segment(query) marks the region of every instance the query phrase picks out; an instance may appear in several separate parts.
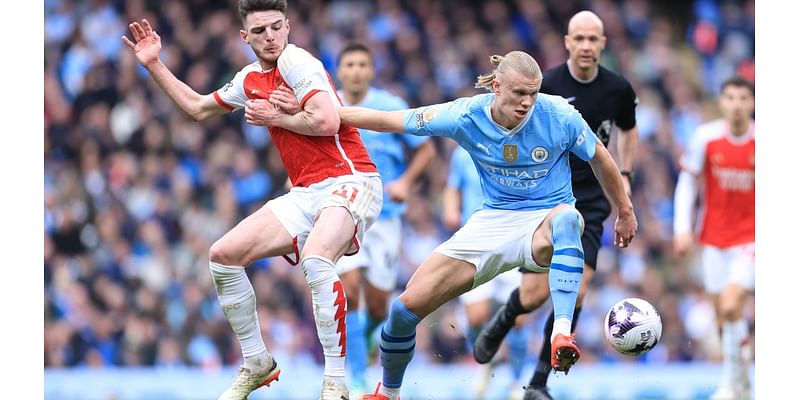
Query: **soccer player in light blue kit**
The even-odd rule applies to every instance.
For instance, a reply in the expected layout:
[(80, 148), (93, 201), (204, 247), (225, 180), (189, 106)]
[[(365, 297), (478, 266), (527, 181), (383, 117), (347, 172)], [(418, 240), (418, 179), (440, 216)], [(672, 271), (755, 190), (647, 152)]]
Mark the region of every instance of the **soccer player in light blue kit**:
[[(351, 395), (356, 398), (366, 390), (365, 371), (368, 364), (368, 349), (367, 340), (386, 317), (388, 300), (396, 286), (399, 270), (398, 262), (401, 245), (401, 217), (405, 210), (405, 200), (412, 185), (422, 174), (435, 153), (433, 144), (428, 137), (396, 134), (389, 135), (365, 129), (359, 129), (362, 140), (385, 183), (384, 202), (379, 218), (365, 234), (362, 249), (355, 255), (341, 258), (337, 263), (336, 271), (343, 283), (347, 299), (346, 329), (347, 335), (347, 351), (346, 358), (351, 380)], [(362, 44), (354, 43), (345, 47), (339, 54), (337, 77), (342, 85), (339, 95), (344, 105), (351, 105), (386, 111), (408, 109), (408, 104), (404, 100), (384, 90), (370, 86), (374, 76), (374, 66), (370, 50)], [(359, 299), (363, 289), (366, 313), (359, 310)], [(410, 162), (406, 165), (406, 151), (414, 152)]]
[(390, 313), (381, 331), (380, 354), (384, 377), (373, 395), (364, 396), (365, 400), (398, 400), (405, 370), (414, 355), (416, 326), (422, 319), (453, 298), (478, 286), (501, 273), (518, 266), (539, 272), (548, 272), (555, 319), (552, 337), (552, 363), (555, 370), (567, 372), (580, 356), (570, 328), (584, 263), (581, 241), (583, 223), (581, 216), (574, 207), (568, 153), (572, 152), (589, 163), (617, 211), (614, 244), (626, 248), (635, 235), (637, 223), (618, 168), (607, 150), (596, 138), (578, 112), (562, 98), (538, 93), (543, 75), (536, 61), (527, 53), (514, 51), (502, 56), (491, 56), (494, 72), (479, 77), (476, 86), (488, 89), (490, 93), (410, 110), (388, 112), (356, 107), (339, 108), (342, 124), (379, 131), (402, 132), (426, 136), (446, 136), (455, 140), (470, 153), (481, 177), (484, 199), (484, 206), (470, 218), (465, 226), (434, 251), (415, 272), (401, 295), (392, 302)]
[[(465, 225), (471, 215), (482, 207), (483, 199), (480, 176), (470, 155), (463, 147), (456, 147), (451, 154), (447, 184), (442, 194), (442, 220), (446, 227), (454, 231)], [(459, 300), (464, 306), (467, 328), (466, 339), (470, 352), (480, 330), (493, 313), (493, 307), (497, 304), (503, 304), (512, 291), (520, 285), (521, 275), (515, 270), (503, 273), (482, 285), (459, 296)], [(522, 385), (518, 383), (521, 378), (527, 354), (527, 344), (530, 331), (527, 326), (521, 325), (510, 331), (508, 338), (508, 360), (512, 373), (512, 380), (509, 386), (510, 398), (522, 398)], [(494, 364), (484, 364), (483, 370), (475, 381), (477, 398), (482, 398), (491, 381)], [(525, 315), (517, 322), (524, 323)]]

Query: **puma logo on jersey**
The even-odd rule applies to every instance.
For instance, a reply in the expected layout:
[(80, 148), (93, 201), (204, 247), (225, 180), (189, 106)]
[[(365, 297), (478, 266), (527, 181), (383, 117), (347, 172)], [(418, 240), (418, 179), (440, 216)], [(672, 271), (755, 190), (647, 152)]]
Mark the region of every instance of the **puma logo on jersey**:
[(488, 147), (480, 143), (477, 143), (476, 146), (479, 149), (481, 149), (485, 151), (487, 155), (491, 155), (490, 150)]

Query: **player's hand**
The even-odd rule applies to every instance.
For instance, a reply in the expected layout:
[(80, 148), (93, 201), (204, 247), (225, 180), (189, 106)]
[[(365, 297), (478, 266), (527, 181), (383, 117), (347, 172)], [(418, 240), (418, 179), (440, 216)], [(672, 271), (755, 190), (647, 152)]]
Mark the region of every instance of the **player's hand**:
[(461, 226), (461, 213), (457, 210), (445, 209), (442, 216), (442, 221), (445, 227), (452, 231), (458, 230)]
[(286, 85), (281, 85), (270, 93), (269, 102), (281, 109), (285, 114), (293, 115), (303, 110), (302, 109), (292, 89), (285, 86)]
[(248, 124), (260, 126), (273, 126), (283, 116), (287, 115), (267, 100), (261, 99), (252, 99), (245, 102), (245, 119)]
[(638, 228), (638, 223), (632, 210), (625, 213), (621, 213), (618, 217), (615, 223), (615, 231), (614, 244), (621, 248), (627, 247), (633, 239)]
[(397, 202), (405, 202), (409, 195), (411, 186), (407, 179), (400, 178), (385, 185), (385, 189), (389, 195), (390, 200)]
[(694, 242), (694, 238), (692, 232), (676, 233), (673, 240), (673, 249), (676, 255), (680, 257), (686, 256), (689, 252)]
[(161, 38), (151, 26), (147, 19), (143, 19), (141, 23), (135, 22), (129, 24), (135, 43), (130, 40), (125, 36), (122, 36), (122, 40), (127, 46), (133, 50), (139, 62), (145, 67), (159, 60), (159, 55), (161, 47)]

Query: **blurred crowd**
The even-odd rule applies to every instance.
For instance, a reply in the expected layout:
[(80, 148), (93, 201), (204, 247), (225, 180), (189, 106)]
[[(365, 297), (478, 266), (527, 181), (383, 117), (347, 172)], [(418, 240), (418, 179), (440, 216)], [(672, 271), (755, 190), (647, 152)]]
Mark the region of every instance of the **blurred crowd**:
[[(218, 304), (207, 263), (209, 246), (242, 218), (285, 190), (286, 175), (265, 128), (246, 125), (241, 111), (204, 123), (191, 123), (156, 86), (120, 39), (129, 22), (147, 17), (163, 39), (162, 61), (198, 93), (208, 93), (227, 83), (240, 68), (256, 59), (237, 34), (241, 26), (236, 0), (45, 0), (44, 217), (44, 367), (181, 366), (219, 367), (239, 365), (241, 354), (235, 337)], [(412, 107), (479, 93), (473, 87), (476, 75), (490, 71), (489, 56), (521, 49), (531, 53), (545, 70), (567, 60), (562, 38), (569, 18), (580, 9), (593, 10), (604, 20), (608, 43), (600, 63), (628, 77), (639, 97), (637, 118), (640, 134), (633, 198), (641, 230), (630, 248), (620, 251), (610, 246), (614, 218), (609, 219), (596, 274), (582, 312), (579, 336), (584, 362), (684, 362), (716, 360), (713, 309), (703, 293), (694, 259), (677, 259), (671, 251), (673, 192), (679, 155), (697, 125), (717, 117), (716, 98), (721, 81), (737, 73), (754, 80), (754, 1), (548, 0), (429, 1), (425, 0), (329, 1), (289, 1), (290, 41), (318, 56), (334, 77), (338, 51), (353, 40), (365, 43), (373, 52), (379, 85), (405, 98)], [(247, 269), (257, 295), (262, 333), (269, 349), (288, 362), (321, 362), (307, 286), (301, 273), (278, 258), (257, 261)], [(411, 197), (405, 221), (400, 288), (432, 249), (451, 235), (442, 225), (440, 195), (446, 182), (447, 164), (455, 142), (436, 138), (438, 158)], [(630, 295), (650, 300), (661, 312), (664, 326), (662, 341), (648, 355), (635, 359), (614, 354), (604, 342), (602, 320), (611, 304)], [(416, 363), (474, 363), (465, 346), (461, 306), (454, 301), (426, 319), (419, 327)], [(531, 358), (537, 356), (547, 309), (532, 317)], [(755, 309), (750, 301), (746, 316), (753, 321)]]

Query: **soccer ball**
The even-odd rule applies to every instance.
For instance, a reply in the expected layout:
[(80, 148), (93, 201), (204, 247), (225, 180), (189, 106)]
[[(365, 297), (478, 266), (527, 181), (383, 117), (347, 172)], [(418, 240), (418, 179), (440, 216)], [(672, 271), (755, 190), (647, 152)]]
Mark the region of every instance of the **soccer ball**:
[(662, 331), (662, 324), (659, 312), (647, 301), (637, 298), (627, 298), (616, 303), (608, 312), (605, 319), (605, 336), (610, 345), (618, 352), (625, 355), (636, 356), (646, 353), (655, 346), (660, 339)]

